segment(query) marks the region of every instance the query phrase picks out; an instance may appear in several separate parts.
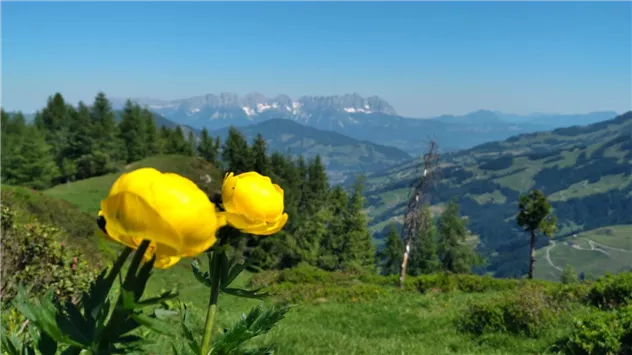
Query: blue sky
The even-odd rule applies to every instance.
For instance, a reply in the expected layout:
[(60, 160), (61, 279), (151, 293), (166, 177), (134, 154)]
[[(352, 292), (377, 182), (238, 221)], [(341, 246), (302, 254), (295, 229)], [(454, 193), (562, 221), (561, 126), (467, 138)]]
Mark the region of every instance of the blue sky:
[(515, 113), (544, 112), (574, 113), (601, 110), (625, 111), (632, 108), (632, 2), (503, 2), (397, 2), (185, 2), (2, 2), (2, 107), (33, 112), (43, 106), (47, 97), (58, 90), (71, 101), (90, 100), (100, 89), (110, 96), (173, 99), (223, 91), (243, 94), (256, 91), (269, 96), (284, 93), (296, 98), (302, 95), (325, 95), (355, 92), (365, 95), (379, 95), (388, 101), (403, 115), (425, 117), (446, 113), (460, 114), (482, 108)]

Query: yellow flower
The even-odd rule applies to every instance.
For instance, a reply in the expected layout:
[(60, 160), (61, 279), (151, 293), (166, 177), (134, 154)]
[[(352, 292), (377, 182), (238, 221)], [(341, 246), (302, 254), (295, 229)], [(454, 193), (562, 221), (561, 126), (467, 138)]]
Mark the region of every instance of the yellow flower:
[(146, 239), (150, 241), (150, 245), (144, 257), (147, 262), (152, 256), (156, 255), (155, 267), (165, 269), (175, 264), (183, 257), (194, 257), (210, 248), (216, 241), (215, 235), (218, 229), (226, 224), (225, 219), (217, 214), (215, 206), (201, 190), (190, 180), (174, 173), (164, 173), (152, 168), (142, 168), (122, 175), (114, 182), (107, 198), (101, 202), (101, 210), (98, 214), (105, 219), (105, 229), (109, 238), (135, 249)]
[(270, 235), (282, 230), (289, 216), (284, 212), (284, 192), (277, 184), (273, 184), (269, 177), (263, 176), (256, 172), (247, 172), (236, 176), (232, 173), (226, 174), (222, 187), (222, 203), (225, 211), (226, 221), (231, 225), (244, 232), (259, 235)]

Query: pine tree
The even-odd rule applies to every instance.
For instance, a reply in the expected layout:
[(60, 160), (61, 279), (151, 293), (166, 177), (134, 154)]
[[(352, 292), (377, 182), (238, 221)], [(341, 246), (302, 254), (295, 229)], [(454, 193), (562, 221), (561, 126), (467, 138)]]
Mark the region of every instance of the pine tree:
[(146, 132), (145, 123), (141, 116), (141, 110), (139, 106), (133, 103), (128, 99), (125, 104), (121, 120), (119, 127), (121, 140), (125, 148), (126, 162), (129, 163), (140, 160), (147, 156), (146, 143)]
[(251, 146), (251, 157), (253, 164), (252, 169), (257, 172), (261, 174), (266, 176), (270, 174), (270, 164), (269, 159), (267, 155), (267, 143), (263, 138), (261, 134), (258, 133)]
[(327, 177), (325, 168), (321, 161), (319, 154), (314, 159), (309, 162), (307, 169), (307, 181), (306, 186), (303, 192), (304, 194), (304, 202), (306, 205), (306, 211), (308, 215), (314, 214), (322, 208), (323, 208), (326, 200), (329, 189), (328, 177)]
[(146, 154), (149, 156), (157, 155), (163, 152), (164, 144), (162, 139), (157, 129), (154, 118), (154, 114), (146, 108), (141, 111), (141, 115), (144, 122), (146, 142)]
[(201, 134), (200, 141), (197, 150), (198, 154), (205, 160), (216, 166), (217, 166), (218, 151), (214, 141), (212, 137), (210, 137), (207, 128), (203, 128)]
[(189, 155), (190, 146), (186, 140), (183, 132), (181, 126), (176, 126), (173, 131), (169, 132), (168, 139), (166, 144), (165, 151), (169, 154)]
[(340, 186), (336, 186), (332, 190), (328, 197), (327, 206), (329, 213), (329, 219), (327, 225), (327, 231), (321, 241), (319, 256), (319, 267), (330, 271), (342, 269), (343, 265), (350, 263), (352, 260), (345, 259), (349, 254), (344, 253), (347, 242), (347, 220), (349, 209), (349, 199), (347, 194)]
[(541, 191), (534, 189), (528, 194), (521, 196), (518, 204), (519, 212), (516, 217), (518, 225), (524, 228), (530, 235), (530, 260), (528, 274), (529, 279), (533, 278), (535, 259), (535, 250), (536, 234), (540, 232), (548, 237), (552, 237), (556, 230), (557, 218), (551, 214), (551, 206), (546, 197)]
[(439, 261), (437, 253), (437, 232), (432, 215), (432, 212), (427, 204), (422, 207), (420, 219), (421, 225), (413, 240), (410, 253), (410, 259), (406, 271), (411, 275), (429, 274), (435, 272), (439, 269)]
[(36, 189), (44, 189), (50, 186), (52, 181), (59, 173), (58, 169), (51, 153), (51, 148), (46, 142), (44, 135), (35, 126), (26, 126), (23, 132), (25, 136), (12, 148), (11, 154), (5, 157), (3, 153), (2, 177), (3, 183), (21, 185)]
[(401, 267), (404, 250), (404, 243), (398, 232), (395, 224), (391, 223), (389, 227), (389, 231), (386, 238), (386, 242), (384, 247), (378, 254), (381, 264), (382, 273), (385, 275), (399, 274)]
[(249, 146), (247, 141), (243, 134), (234, 127), (230, 126), (228, 134), (223, 146), (222, 157), (223, 162), (226, 164), (226, 170), (238, 174), (252, 170), (252, 165)]
[(74, 175), (73, 165), (64, 154), (68, 146), (69, 134), (69, 126), (71, 113), (74, 111), (74, 108), (66, 103), (61, 93), (57, 93), (49, 98), (46, 106), (37, 117), (37, 126), (43, 131), (46, 142), (51, 146), (51, 153), (60, 171), (61, 179), (66, 181), (69, 176)]
[(187, 147), (185, 151), (185, 155), (190, 156), (194, 156), (197, 150), (196, 147), (197, 147), (196, 138), (193, 132), (194, 131), (189, 131), (187, 141)]
[(115, 114), (112, 109), (111, 103), (103, 92), (99, 92), (95, 98), (91, 110), (91, 114), (94, 124), (94, 132), (96, 133), (98, 150), (108, 155), (110, 162), (125, 161), (125, 151), (119, 137), (119, 127), (117, 126)]
[(477, 265), (480, 260), (477, 254), (471, 248), (464, 244), (468, 233), (464, 221), (459, 215), (459, 205), (454, 201), (450, 201), (438, 221), (438, 254), (442, 270), (453, 273), (470, 273), (473, 266)]
[(375, 248), (372, 242), (372, 236), (367, 227), (367, 220), (363, 210), (364, 206), (363, 190), (364, 188), (364, 176), (359, 176), (354, 184), (352, 194), (349, 203), (349, 209), (346, 221), (346, 233), (347, 237), (343, 252), (344, 257), (346, 262), (365, 268), (371, 268), (375, 266)]
[(77, 111), (72, 113), (70, 117), (69, 132), (69, 144), (65, 152), (65, 158), (73, 162), (75, 166), (75, 174), (70, 178), (83, 179), (97, 175), (102, 169), (99, 165), (103, 162), (98, 162), (94, 154), (97, 144), (94, 133), (95, 129), (90, 110), (83, 102), (79, 102)]

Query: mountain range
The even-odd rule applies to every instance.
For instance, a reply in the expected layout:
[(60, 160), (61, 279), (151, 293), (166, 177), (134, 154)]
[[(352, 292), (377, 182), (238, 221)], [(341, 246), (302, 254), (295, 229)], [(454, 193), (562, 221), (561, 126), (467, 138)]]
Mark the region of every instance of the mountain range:
[[(448, 115), (423, 119), (403, 117), (385, 100), (377, 96), (364, 97), (357, 94), (322, 96), (302, 96), (295, 100), (286, 95), (269, 98), (255, 92), (242, 97), (227, 92), (217, 95), (210, 94), (177, 100), (161, 100), (146, 98), (137, 98), (132, 100), (177, 123), (200, 129), (204, 127), (214, 130), (231, 126), (242, 127), (275, 118), (285, 118), (315, 128), (337, 132), (359, 140), (370, 141), (399, 148), (410, 154), (418, 155), (426, 148), (425, 141), (430, 138), (435, 139), (444, 151), (466, 149), (488, 141), (501, 140), (516, 134), (539, 131), (578, 124), (589, 124), (613, 117), (616, 112), (597, 112), (576, 115), (540, 114), (522, 116), (486, 110), (479, 110), (462, 116)], [(125, 99), (112, 98), (114, 108), (121, 108)]]

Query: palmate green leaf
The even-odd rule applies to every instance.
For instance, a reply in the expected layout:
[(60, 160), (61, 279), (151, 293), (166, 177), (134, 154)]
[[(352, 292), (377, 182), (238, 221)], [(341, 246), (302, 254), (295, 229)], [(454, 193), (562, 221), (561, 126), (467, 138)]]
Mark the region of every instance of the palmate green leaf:
[(209, 273), (200, 271), (199, 267), (199, 263), (196, 259), (191, 263), (192, 271), (196, 279), (197, 280), (205, 286), (209, 288), (211, 287), (211, 279)]
[(47, 334), (51, 338), (56, 342), (81, 348), (85, 348), (89, 343), (82, 333), (73, 325), (71, 321), (65, 318), (63, 314), (59, 312), (55, 304), (51, 301), (52, 297), (51, 291), (44, 297), (40, 299), (40, 305), (33, 304), (26, 296), (22, 287), (19, 287), (16, 299), (16, 308), (43, 333)]
[[(254, 308), (244, 317), (228, 331), (218, 336), (215, 340), (212, 347), (211, 354), (233, 354), (235, 350), (238, 353), (244, 353), (237, 350), (247, 341), (255, 337), (266, 333), (283, 318), (290, 308), (286, 306), (279, 307), (275, 306), (264, 310), (262, 305)], [(263, 354), (270, 348), (261, 348), (257, 354)]]

